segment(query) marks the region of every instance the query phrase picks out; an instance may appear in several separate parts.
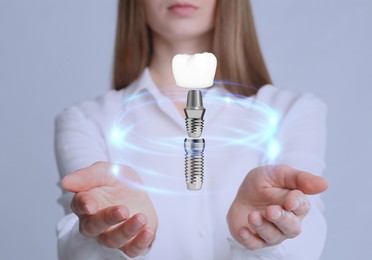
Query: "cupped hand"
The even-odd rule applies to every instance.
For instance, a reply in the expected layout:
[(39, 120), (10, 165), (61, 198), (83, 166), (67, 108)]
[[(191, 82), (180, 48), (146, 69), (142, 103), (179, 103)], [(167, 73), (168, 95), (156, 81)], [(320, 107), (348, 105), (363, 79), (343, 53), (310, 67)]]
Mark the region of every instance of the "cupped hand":
[(248, 249), (254, 250), (278, 244), (286, 239), (295, 237), (300, 234), (302, 219), (306, 216), (310, 209), (310, 204), (306, 195), (321, 193), (327, 189), (327, 182), (324, 178), (294, 169), (285, 165), (277, 165), (273, 166), (266, 166), (255, 168), (246, 176), (239, 189), (238, 193), (231, 206), (227, 216), (227, 220), (231, 235), (241, 244)]
[(130, 257), (135, 257), (145, 252), (153, 242), (158, 223), (157, 216), (153, 206), (147, 193), (138, 187), (143, 187), (142, 181), (136, 172), (131, 168), (103, 162), (98, 162), (89, 167), (77, 171), (65, 177), (62, 181), (62, 186), (64, 189), (75, 193), (71, 203), (71, 208), (75, 214), (79, 217), (79, 224), (80, 232), (83, 236), (94, 238), (100, 243), (110, 248), (117, 248), (121, 250)]

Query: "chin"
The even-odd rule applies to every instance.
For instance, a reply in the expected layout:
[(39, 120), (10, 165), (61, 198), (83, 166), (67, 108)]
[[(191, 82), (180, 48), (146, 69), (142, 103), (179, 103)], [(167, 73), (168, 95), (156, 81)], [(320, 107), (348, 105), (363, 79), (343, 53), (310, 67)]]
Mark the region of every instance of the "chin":
[[(208, 28), (201, 30), (202, 28), (194, 26), (184, 26), (186, 27), (181, 26), (176, 29), (172, 30), (172, 31), (169, 35), (171, 38), (176, 39), (184, 40), (193, 39), (210, 36), (214, 29)], [(198, 28), (198, 30), (196, 30), (194, 29)]]

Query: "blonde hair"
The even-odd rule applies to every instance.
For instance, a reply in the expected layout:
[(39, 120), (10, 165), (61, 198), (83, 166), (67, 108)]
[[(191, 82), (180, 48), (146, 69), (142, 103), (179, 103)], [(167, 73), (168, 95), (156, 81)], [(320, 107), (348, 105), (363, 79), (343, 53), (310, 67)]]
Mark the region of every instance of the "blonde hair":
[[(251, 5), (249, 0), (217, 0), (213, 45), (212, 52), (216, 55), (218, 62), (216, 77), (217, 80), (223, 80), (225, 87), (232, 93), (247, 96), (255, 95), (259, 88), (266, 84), (271, 84), (271, 80), (261, 52), (255, 28)], [(144, 9), (140, 0), (119, 0), (115, 49), (113, 71), (113, 88), (119, 90), (126, 87), (141, 75), (144, 69), (149, 65), (152, 55), (151, 31), (146, 23)], [(241, 87), (241, 85), (245, 85), (250, 87)]]

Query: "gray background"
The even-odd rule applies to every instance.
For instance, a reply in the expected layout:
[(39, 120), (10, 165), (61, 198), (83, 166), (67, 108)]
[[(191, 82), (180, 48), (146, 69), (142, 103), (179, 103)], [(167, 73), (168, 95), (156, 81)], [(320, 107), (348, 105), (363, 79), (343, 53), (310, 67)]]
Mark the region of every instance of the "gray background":
[[(61, 192), (56, 185), (58, 180), (53, 151), (53, 117), (65, 107), (82, 100), (91, 99), (109, 88), (116, 10), (116, 1), (73, 0), (0, 0), (0, 203), (0, 259), (56, 259), (55, 224), (63, 213), (56, 201)], [(315, 0), (307, 1), (285, 0), (280, 1), (254, 0), (255, 16), (262, 45), (273, 79), (278, 86), (301, 91), (312, 91), (329, 105), (329, 132), (326, 175), (330, 183), (330, 189), (324, 194), (329, 230), (325, 251), (322, 259), (372, 259), (372, 251), (368, 248), (372, 231), (371, 218), (372, 213), (370, 199), (371, 181), (370, 170), (372, 139), (371, 104), (372, 90), (372, 34), (372, 0)]]

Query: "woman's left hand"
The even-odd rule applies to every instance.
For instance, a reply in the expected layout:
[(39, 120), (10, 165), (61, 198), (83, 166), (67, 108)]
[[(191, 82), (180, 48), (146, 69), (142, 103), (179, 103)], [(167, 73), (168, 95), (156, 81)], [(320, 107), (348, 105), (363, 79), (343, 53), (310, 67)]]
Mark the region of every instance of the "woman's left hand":
[(231, 234), (236, 240), (246, 248), (253, 250), (275, 245), (280, 243), (286, 239), (295, 237), (300, 234), (302, 219), (306, 216), (310, 209), (310, 204), (305, 194), (315, 194), (320, 193), (326, 190), (328, 185), (324, 178), (300, 171), (284, 165), (278, 165), (274, 166), (266, 166), (253, 169), (246, 177), (241, 185), (237, 195), (230, 208), (227, 216), (227, 220)]

